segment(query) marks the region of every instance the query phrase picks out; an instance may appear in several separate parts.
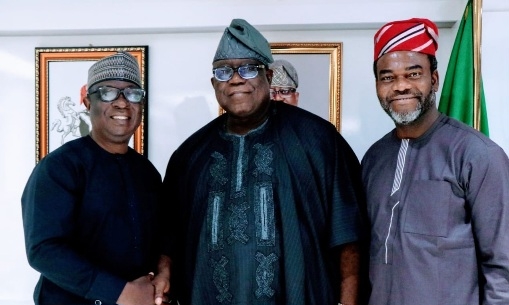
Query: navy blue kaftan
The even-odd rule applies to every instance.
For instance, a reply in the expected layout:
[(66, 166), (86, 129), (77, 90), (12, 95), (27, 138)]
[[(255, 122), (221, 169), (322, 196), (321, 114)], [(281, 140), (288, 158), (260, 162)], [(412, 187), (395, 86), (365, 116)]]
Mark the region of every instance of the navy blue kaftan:
[(157, 234), (158, 199), (162, 177), (148, 160), (130, 148), (126, 154), (121, 155), (107, 153), (88, 136), (67, 143), (42, 159), (35, 168), (25, 188), (22, 198), (23, 220), (27, 253), (29, 264), (41, 274), (34, 295), (35, 304), (93, 304), (96, 299), (104, 304), (115, 304), (126, 283), (154, 270), (162, 250), (158, 249), (161, 242)]

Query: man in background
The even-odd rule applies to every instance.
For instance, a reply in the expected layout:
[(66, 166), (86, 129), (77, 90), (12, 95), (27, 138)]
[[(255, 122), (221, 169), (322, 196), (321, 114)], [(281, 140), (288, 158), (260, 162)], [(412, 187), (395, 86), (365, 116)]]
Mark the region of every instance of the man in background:
[(163, 294), (169, 290), (169, 261), (159, 229), (162, 211), (160, 200), (161, 176), (150, 161), (128, 146), (129, 140), (140, 124), (145, 100), (145, 92), (142, 88), (141, 77), (136, 59), (128, 53), (120, 52), (97, 61), (91, 66), (88, 73), (87, 94), (84, 100), (93, 127), (89, 135), (66, 143), (42, 159), (33, 170), (22, 196), (22, 211), (27, 255), (30, 265), (41, 274), (34, 293), (34, 303), (39, 305), (74, 304), (100, 304), (143, 305), (162, 304)]
[(282, 59), (278, 59), (273, 62), (269, 67), (273, 72), (273, 74), (270, 91), (270, 96), (272, 100), (279, 101), (286, 103), (291, 105), (298, 106), (299, 92), (297, 92), (298, 84), (298, 75), (296, 70), (292, 64), (286, 60)]
[(374, 67), (377, 95), (381, 105), (397, 126), (372, 146), (362, 160), (363, 183), (367, 198), (368, 215), (371, 223), (370, 277), (372, 285), (371, 305), (396, 304), (400, 305), (471, 304), (509, 304), (509, 180), (509, 161), (503, 150), (487, 137), (467, 125), (438, 112), (435, 93), (440, 85), (435, 54), (438, 44), (438, 28), (430, 19), (413, 19), (390, 22), (382, 27), (374, 36)]
[(300, 108), (270, 100), (271, 71), (268, 67), (273, 62), (269, 42), (251, 25), (243, 19), (234, 19), (224, 32), (213, 60), (211, 81), (218, 103), (226, 112), (189, 137), (171, 156), (164, 179), (165, 202), (172, 207), (167, 217), (172, 237), (172, 293), (182, 305), (238, 304), (263, 305), (271, 304), (318, 305), (357, 304), (359, 273), (359, 256), (356, 244), (359, 238), (360, 163), (349, 145), (329, 122)]

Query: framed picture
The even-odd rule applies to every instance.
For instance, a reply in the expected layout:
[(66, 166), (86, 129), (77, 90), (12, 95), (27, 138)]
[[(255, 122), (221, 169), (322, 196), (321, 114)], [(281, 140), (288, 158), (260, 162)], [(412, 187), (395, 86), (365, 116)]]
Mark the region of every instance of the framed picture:
[[(76, 138), (88, 135), (92, 128), (88, 112), (82, 102), (83, 97), (86, 93), (86, 86), (88, 74), (88, 70), (93, 63), (104, 57), (120, 51), (127, 51), (135, 57), (140, 67), (143, 89), (147, 90), (148, 76), (148, 46), (122, 46), (118, 47), (88, 47), (66, 48), (35, 48), (36, 64), (36, 162), (63, 144)], [(142, 154), (147, 155), (147, 108), (145, 107), (142, 116), (142, 121), (131, 140), (129, 145)]]
[(290, 62), (295, 68), (297, 72), (299, 80), (299, 84), (297, 90), (299, 93), (299, 104), (298, 106), (318, 115), (334, 124), (338, 131), (340, 131), (341, 105), (341, 73), (342, 43), (338, 42), (334, 43), (298, 43), (289, 42), (285, 43), (271, 43), (271, 48), (274, 59), (284, 59)]

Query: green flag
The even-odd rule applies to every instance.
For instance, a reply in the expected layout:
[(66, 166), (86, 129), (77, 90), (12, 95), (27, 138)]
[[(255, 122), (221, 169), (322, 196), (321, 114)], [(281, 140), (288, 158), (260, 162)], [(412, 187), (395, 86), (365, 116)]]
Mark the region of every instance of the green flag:
[[(472, 0), (468, 1), (459, 27), (449, 62), (438, 108), (440, 112), (459, 120), (473, 127), (474, 125), (474, 80), (474, 69), (473, 26), (473, 15)], [(480, 131), (489, 137), (489, 132), (484, 92), (481, 77), (480, 84)]]

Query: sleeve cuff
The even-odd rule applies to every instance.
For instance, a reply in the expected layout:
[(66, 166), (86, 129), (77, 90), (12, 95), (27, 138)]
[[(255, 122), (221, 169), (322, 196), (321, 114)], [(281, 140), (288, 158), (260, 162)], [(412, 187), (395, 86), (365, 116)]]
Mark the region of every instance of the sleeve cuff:
[(107, 273), (99, 273), (92, 284), (89, 291), (86, 296), (87, 299), (92, 299), (100, 301), (103, 303), (109, 303), (116, 304), (119, 297), (127, 282), (120, 278)]

